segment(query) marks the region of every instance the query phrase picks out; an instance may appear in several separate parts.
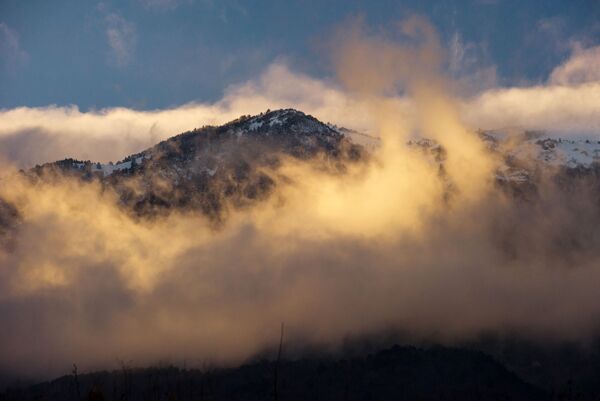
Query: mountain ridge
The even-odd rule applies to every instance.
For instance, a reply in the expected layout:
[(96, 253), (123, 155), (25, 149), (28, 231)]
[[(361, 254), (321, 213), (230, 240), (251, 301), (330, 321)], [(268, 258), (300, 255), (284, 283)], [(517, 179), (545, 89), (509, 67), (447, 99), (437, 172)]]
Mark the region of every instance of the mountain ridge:
[(165, 399), (256, 400), (272, 399), (275, 385), (281, 399), (298, 400), (314, 399), (337, 400), (357, 399), (400, 400), (447, 400), (452, 399), (471, 400), (546, 400), (550, 398), (545, 391), (521, 379), (490, 356), (478, 351), (440, 346), (425, 348), (397, 345), (368, 355), (340, 357), (317, 357), (276, 361), (263, 359), (234, 368), (201, 370), (170, 367), (138, 369), (123, 366), (121, 371), (92, 373), (66, 376), (30, 387), (9, 389), (0, 399), (14, 401), (33, 399), (40, 396), (47, 401), (68, 399), (79, 391), (87, 400), (96, 401), (107, 399), (128, 399), (133, 401), (147, 399)]
[[(37, 166), (23, 173), (34, 180), (70, 175), (86, 180), (97, 180), (106, 188), (112, 188), (117, 192), (120, 204), (135, 215), (149, 217), (167, 214), (172, 210), (199, 210), (215, 222), (224, 222), (232, 209), (249, 206), (267, 198), (272, 194), (279, 181), (284, 180), (279, 171), (283, 159), (288, 157), (315, 165), (334, 174), (343, 173), (349, 164), (366, 161), (381, 144), (378, 138), (349, 129), (323, 123), (314, 117), (294, 109), (279, 109), (252, 116), (245, 115), (220, 126), (205, 126), (176, 135), (140, 152), (128, 156), (118, 162), (105, 164), (89, 161), (66, 159)], [(593, 175), (600, 165), (600, 141), (547, 138), (540, 132), (525, 131), (517, 134), (500, 131), (476, 131), (491, 156), (499, 161), (493, 177), (497, 186), (519, 197), (532, 198), (543, 175), (553, 174), (560, 179), (567, 177)], [(446, 151), (443, 145), (432, 139), (416, 138), (408, 141), (407, 146), (421, 150), (439, 166), (442, 179), (450, 179), (443, 174)]]
[(150, 216), (163, 214), (174, 208), (199, 210), (215, 221), (224, 221), (231, 207), (243, 207), (264, 199), (271, 194), (279, 178), (278, 170), (283, 158), (289, 157), (303, 161), (310, 160), (333, 172), (343, 172), (345, 163), (354, 163), (364, 158), (366, 153), (360, 145), (353, 144), (338, 131), (309, 115), (293, 109), (280, 109), (253, 116), (243, 116), (221, 126), (207, 126), (182, 133), (167, 139), (150, 148), (129, 156), (119, 162), (105, 164), (67, 159), (34, 167), (25, 173), (35, 179), (64, 174), (77, 176), (85, 180), (99, 180), (103, 185), (112, 187), (119, 195), (121, 204), (138, 215)]

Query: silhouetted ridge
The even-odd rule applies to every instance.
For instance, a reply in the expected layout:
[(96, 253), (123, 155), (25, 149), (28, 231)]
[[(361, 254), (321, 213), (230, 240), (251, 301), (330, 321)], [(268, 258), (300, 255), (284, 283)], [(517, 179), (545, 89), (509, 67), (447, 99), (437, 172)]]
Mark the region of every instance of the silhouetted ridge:
[[(524, 382), (490, 357), (480, 352), (440, 347), (429, 349), (397, 346), (368, 356), (345, 359), (304, 359), (293, 361), (282, 360), (278, 368), (278, 398), (282, 400), (377, 400), (381, 401), (422, 400), (444, 400), (478, 401), (497, 400), (543, 401), (550, 398), (541, 390)], [(85, 374), (77, 377), (80, 390), (89, 399), (120, 400), (124, 397), (130, 401), (139, 401), (151, 399), (202, 400), (225, 401), (236, 400), (253, 401), (273, 399), (274, 374), (275, 362), (265, 360), (236, 368), (207, 370), (181, 369), (172, 367), (139, 369), (124, 369), (120, 371)], [(40, 397), (47, 401), (70, 400), (75, 390), (75, 376), (65, 376), (56, 380), (23, 389), (9, 390), (2, 399), (9, 401), (23, 401)]]

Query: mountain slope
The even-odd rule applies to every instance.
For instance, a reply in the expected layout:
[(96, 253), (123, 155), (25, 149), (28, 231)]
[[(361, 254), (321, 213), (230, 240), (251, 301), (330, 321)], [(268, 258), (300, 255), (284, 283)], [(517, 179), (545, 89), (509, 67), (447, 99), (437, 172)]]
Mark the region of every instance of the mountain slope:
[[(244, 116), (219, 127), (208, 126), (178, 135), (116, 163), (105, 164), (67, 159), (38, 166), (26, 173), (32, 179), (50, 180), (70, 176), (99, 181), (105, 189), (115, 190), (124, 209), (139, 217), (151, 217), (168, 213), (172, 210), (184, 211), (200, 211), (217, 223), (225, 221), (231, 210), (250, 206), (269, 197), (279, 182), (285, 181), (278, 170), (284, 158), (291, 158), (334, 173), (343, 172), (348, 164), (366, 160), (380, 145), (380, 139), (348, 129), (322, 123), (313, 117), (292, 109), (282, 109), (251, 116)], [(580, 141), (548, 138), (533, 132), (509, 133), (498, 131), (479, 131), (479, 136), (498, 165), (494, 176), (490, 177), (500, 189), (519, 199), (533, 200), (540, 182), (548, 177), (566, 183), (565, 189), (572, 187), (580, 181), (599, 174), (600, 144), (587, 140)], [(440, 175), (451, 192), (451, 178), (444, 174), (446, 151), (437, 141), (424, 138), (409, 141), (407, 146), (420, 150), (440, 167)], [(15, 215), (4, 212), (5, 220), (15, 221)]]
[(90, 180), (96, 179), (116, 190), (124, 206), (140, 216), (149, 216), (164, 213), (173, 208), (189, 210), (199, 210), (216, 221), (224, 220), (230, 207), (244, 207), (269, 196), (278, 182), (278, 168), (283, 158), (289, 157), (317, 164), (334, 172), (343, 171), (345, 163), (355, 162), (365, 157), (365, 150), (360, 146), (352, 143), (337, 130), (320, 122), (313, 117), (292, 109), (271, 111), (255, 116), (245, 116), (219, 127), (208, 126), (181, 134), (164, 141), (149, 149), (131, 156), (115, 164), (104, 164), (68, 159), (36, 167), (32, 172), (35, 177), (50, 177), (58, 175), (74, 175)]

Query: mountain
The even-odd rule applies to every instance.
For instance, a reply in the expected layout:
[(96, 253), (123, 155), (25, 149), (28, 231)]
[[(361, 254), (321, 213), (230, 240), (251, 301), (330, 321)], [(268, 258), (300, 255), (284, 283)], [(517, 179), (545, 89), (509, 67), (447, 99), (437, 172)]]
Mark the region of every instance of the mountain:
[(209, 126), (183, 133), (162, 142), (151, 148), (130, 156), (117, 163), (105, 164), (69, 159), (37, 166), (28, 173), (34, 179), (40, 178), (51, 179), (57, 175), (75, 175), (87, 180), (98, 180), (117, 191), (124, 207), (139, 216), (151, 216), (168, 212), (172, 208), (201, 211), (216, 222), (223, 221), (231, 207), (244, 207), (269, 196), (280, 178), (277, 171), (284, 157), (313, 163), (333, 172), (343, 171), (346, 163), (355, 163), (364, 158), (366, 153), (362, 146), (353, 143), (339, 131), (297, 110), (283, 109), (240, 118), (218, 127)]
[[(487, 149), (487, 156), (494, 161), (496, 168), (491, 178), (499, 189), (519, 200), (534, 201), (540, 185), (550, 182), (558, 185), (557, 189), (564, 191), (580, 191), (582, 183), (590, 189), (598, 187), (595, 183), (600, 182), (600, 141), (587, 139), (559, 138), (550, 137), (541, 132), (520, 130), (502, 131), (484, 131), (480, 130), (476, 133)], [(408, 141), (408, 146), (421, 151), (439, 166), (441, 178), (449, 181), (447, 187), (452, 188), (451, 179), (445, 175), (444, 165), (447, 153), (443, 145), (434, 140), (425, 137)], [(592, 179), (591, 183), (586, 181)]]
[(525, 162), (535, 161), (550, 166), (572, 168), (590, 168), (600, 162), (600, 141), (587, 139), (555, 138), (545, 136), (544, 132), (528, 131), (513, 133), (498, 131), (489, 131), (482, 133), (485, 140), (494, 142), (494, 148), (503, 147), (508, 157), (516, 161)]
[[(123, 203), (140, 215), (174, 207), (198, 209), (215, 218), (223, 217), (228, 203), (238, 206), (262, 199), (271, 193), (276, 184), (277, 169), (284, 157), (321, 164), (332, 171), (343, 171), (346, 164), (365, 159), (382, 144), (379, 138), (353, 130), (324, 123), (295, 109), (282, 109), (251, 116), (243, 116), (222, 126), (207, 126), (180, 134), (139, 153), (127, 157), (119, 162), (106, 164), (68, 159), (37, 166), (29, 172), (33, 176), (48, 178), (56, 174), (76, 175), (88, 180), (97, 179), (117, 189)], [(499, 184), (533, 185), (543, 172), (588, 171), (595, 170), (600, 164), (600, 141), (546, 137), (541, 131), (493, 131), (478, 131), (479, 138), (484, 142), (491, 156), (500, 161), (494, 177)], [(408, 141), (409, 146), (423, 151), (442, 167), (447, 150), (433, 139), (421, 138)], [(131, 180), (139, 182), (142, 186), (135, 191), (131, 190)]]
[(489, 150), (502, 158), (502, 162), (495, 176), (500, 181), (525, 182), (532, 182), (536, 176), (544, 172), (557, 173), (569, 171), (591, 171), (597, 169), (600, 164), (600, 141), (587, 139), (557, 138), (546, 136), (543, 132), (529, 131), (479, 131), (480, 138), (486, 143)]
[[(155, 218), (173, 210), (205, 213), (215, 224), (224, 223), (232, 209), (249, 207), (268, 198), (286, 178), (280, 168), (287, 158), (335, 174), (343, 174), (349, 165), (365, 163), (381, 144), (379, 139), (357, 131), (326, 124), (297, 110), (283, 109), (240, 118), (218, 127), (208, 126), (183, 133), (115, 163), (106, 164), (68, 159), (37, 166), (22, 173), (29, 180), (49, 182), (67, 177), (96, 182), (104, 189), (115, 191), (124, 210), (136, 218)], [(490, 177), (498, 188), (526, 206), (519, 209), (519, 224), (543, 221), (555, 210), (571, 210), (576, 219), (560, 219), (560, 231), (545, 233), (544, 241), (532, 242), (528, 230), (519, 230), (511, 219), (505, 225), (494, 225), (495, 239), (509, 262), (521, 255), (540, 257), (565, 260), (565, 266), (577, 266), (578, 258), (596, 257), (594, 243), (589, 241), (596, 231), (598, 215), (591, 213), (579, 215), (579, 210), (590, 211), (573, 200), (581, 189), (600, 192), (600, 143), (586, 139), (553, 138), (538, 132), (478, 131), (477, 135), (498, 167)], [(398, 347), (369, 356), (340, 359), (309, 359), (281, 362), (281, 399), (546, 399), (546, 394), (521, 380), (491, 358), (466, 349), (418, 349)], [(260, 362), (236, 368), (211, 371), (149, 369), (84, 375), (80, 377), (82, 398), (100, 388), (104, 394), (123, 391), (126, 382), (138, 395), (157, 390), (163, 395), (184, 382), (196, 390), (214, 382), (213, 393), (205, 399), (263, 399), (271, 397), (273, 362)], [(528, 348), (498, 352), (493, 345), (489, 352), (514, 372), (549, 392), (570, 394), (574, 388), (595, 396), (600, 393), (597, 377), (600, 353), (587, 360), (578, 354), (570, 360), (562, 350), (533, 352)], [(0, 394), (0, 400), (65, 399), (73, 399), (74, 378), (70, 376), (48, 383)], [(12, 248), (21, 217), (18, 207), (0, 199), (0, 247)], [(440, 179), (451, 179), (443, 173), (447, 155), (445, 147), (433, 139), (417, 138), (407, 144), (440, 167)], [(557, 201), (558, 208), (548, 208), (550, 201), (536, 203), (539, 187), (549, 181), (566, 195), (567, 202)], [(126, 396), (130, 401), (141, 396)]]
[(15, 401), (38, 399), (50, 401), (81, 399), (92, 401), (109, 400), (242, 400), (246, 401), (275, 399), (288, 400), (441, 400), (479, 400), (530, 400), (541, 401), (550, 399), (545, 392), (523, 381), (490, 357), (480, 352), (457, 348), (436, 347), (427, 349), (395, 346), (369, 355), (344, 358), (308, 358), (290, 361), (262, 361), (246, 364), (237, 368), (200, 370), (169, 367), (140, 369), (132, 369), (125, 366), (119, 371), (66, 376), (53, 381), (23, 388), (9, 390), (0, 395), (0, 400)]
[[(66, 159), (38, 166), (24, 173), (32, 180), (51, 180), (67, 176), (77, 177), (83, 180), (96, 180), (105, 188), (115, 190), (124, 209), (137, 217), (149, 218), (166, 214), (173, 210), (184, 211), (200, 211), (217, 224), (224, 222), (232, 209), (248, 207), (269, 197), (279, 183), (287, 181), (278, 169), (285, 158), (290, 158), (336, 174), (343, 173), (349, 164), (364, 162), (381, 144), (380, 139), (357, 131), (320, 122), (315, 118), (295, 109), (282, 109), (251, 116), (244, 116), (221, 126), (207, 126), (177, 135), (139, 153), (131, 155), (116, 163), (100, 163), (70, 159)], [(520, 199), (534, 199), (540, 182), (550, 176), (567, 188), (575, 186), (580, 178), (600, 176), (600, 145), (599, 141), (550, 138), (538, 132), (481, 131), (477, 133), (498, 165), (493, 178), (499, 188)], [(434, 140), (422, 138), (409, 141), (408, 146), (421, 151), (439, 165), (441, 179), (446, 180), (448, 191), (452, 191), (451, 179), (443, 173), (447, 150)], [(4, 202), (0, 204), (0, 242), (5, 241), (18, 217), (16, 209)]]

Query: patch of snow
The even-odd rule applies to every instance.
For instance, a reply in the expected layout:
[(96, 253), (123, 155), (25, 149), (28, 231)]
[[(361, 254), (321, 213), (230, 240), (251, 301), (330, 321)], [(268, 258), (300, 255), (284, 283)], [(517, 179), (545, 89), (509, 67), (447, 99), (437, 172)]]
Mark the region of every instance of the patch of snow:
[[(263, 126), (264, 122), (262, 121), (254, 121), (249, 124), (249, 130), (251, 131), (255, 131), (259, 128)], [(236, 133), (239, 138), (241, 135), (241, 131), (239, 131)]]
[(595, 163), (600, 162), (600, 144), (596, 141), (577, 139), (560, 139), (544, 138), (546, 139), (529, 140), (519, 144), (511, 154), (518, 159), (522, 160), (527, 159), (539, 161), (552, 166), (566, 166), (572, 168), (580, 166), (585, 167), (589, 167)]
[(273, 116), (269, 121), (269, 126), (272, 127), (275, 125), (283, 125), (287, 119), (288, 118), (280, 119), (279, 116)]
[[(119, 171), (131, 169), (132, 164), (131, 160), (117, 164), (99, 164), (101, 163), (92, 164), (92, 172), (101, 173), (105, 177), (112, 175), (115, 171)], [(137, 158), (135, 162), (140, 163), (143, 158)]]
[(496, 174), (496, 178), (501, 181), (510, 181), (514, 182), (525, 183), (530, 181), (530, 174), (526, 169), (512, 168), (507, 166), (503, 166), (499, 168)]

